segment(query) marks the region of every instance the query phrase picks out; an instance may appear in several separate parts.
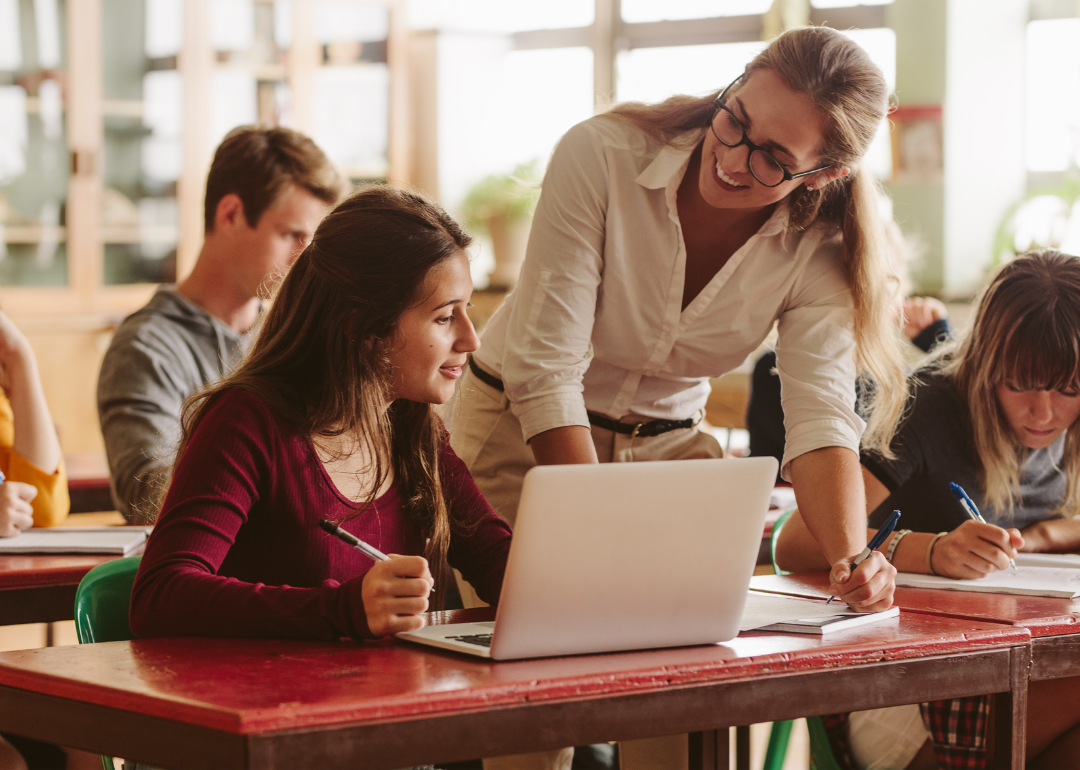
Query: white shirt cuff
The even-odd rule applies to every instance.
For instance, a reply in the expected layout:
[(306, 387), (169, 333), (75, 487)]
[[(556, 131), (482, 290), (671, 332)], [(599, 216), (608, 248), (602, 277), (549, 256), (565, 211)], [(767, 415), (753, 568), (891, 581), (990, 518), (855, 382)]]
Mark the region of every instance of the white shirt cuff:
[(557, 394), (539, 397), (519, 403), (511, 402), (511, 410), (520, 422), (524, 439), (527, 443), (535, 435), (555, 428), (576, 425), (589, 427), (588, 416), (579, 390), (566, 396)]
[(781, 475), (784, 480), (791, 482), (789, 465), (797, 457), (820, 448), (837, 446), (851, 449), (858, 456), (860, 439), (865, 423), (856, 417), (859, 423), (858, 431), (849, 421), (833, 418), (823, 418), (801, 423), (792, 427), (787, 431), (784, 456), (781, 466)]

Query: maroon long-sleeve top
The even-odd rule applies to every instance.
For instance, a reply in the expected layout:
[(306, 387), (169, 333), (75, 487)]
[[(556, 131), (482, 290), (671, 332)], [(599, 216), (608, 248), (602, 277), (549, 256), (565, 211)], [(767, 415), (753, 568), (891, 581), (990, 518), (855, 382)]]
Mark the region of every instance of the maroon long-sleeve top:
[[(131, 628), (138, 637), (181, 635), (334, 639), (371, 637), (361, 599), (361, 581), (373, 562), (318, 527), (319, 518), (340, 519), (359, 507), (342, 496), (329, 478), (308, 437), (289, 430), (256, 395), (241, 389), (227, 391), (205, 412), (176, 468), (172, 483), (138, 571), (130, 609)], [(440, 455), (440, 475), (451, 518), (474, 525), (453, 535), (448, 558), (487, 602), (498, 600), (511, 537), (509, 528), (484, 499), (465, 466), (446, 443)], [(426, 538), (404, 508), (396, 482), (370, 509), (341, 526), (385, 553), (422, 555)]]

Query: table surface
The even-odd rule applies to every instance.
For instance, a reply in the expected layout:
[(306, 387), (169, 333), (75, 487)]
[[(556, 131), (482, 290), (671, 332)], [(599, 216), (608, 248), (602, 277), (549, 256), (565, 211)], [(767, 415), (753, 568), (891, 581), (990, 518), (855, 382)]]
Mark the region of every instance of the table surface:
[[(347, 722), (374, 721), (566, 698), (578, 699), (684, 685), (978, 651), (1026, 644), (1030, 637), (1024, 629), (904, 612), (901, 618), (824, 636), (750, 633), (720, 645), (506, 662), (495, 662), (391, 640), (358, 644), (250, 639), (164, 638), (0, 653), (0, 684), (185, 722), (241, 735)], [(491, 609), (432, 614), (434, 623), (492, 618)]]
[[(894, 602), (904, 610), (986, 622), (1008, 624), (1028, 629), (1034, 638), (1080, 633), (1080, 599), (1074, 599), (899, 587), (894, 594)], [(750, 583), (752, 588), (783, 593), (806, 593), (816, 596), (827, 596), (828, 577), (826, 572), (780, 575), (755, 576)]]

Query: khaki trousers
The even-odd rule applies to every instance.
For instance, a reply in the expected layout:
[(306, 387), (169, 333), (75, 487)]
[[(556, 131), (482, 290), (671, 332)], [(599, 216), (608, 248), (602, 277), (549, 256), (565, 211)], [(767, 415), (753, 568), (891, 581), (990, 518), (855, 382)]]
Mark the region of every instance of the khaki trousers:
[[(470, 370), (462, 379), (450, 420), (451, 446), (466, 464), (490, 504), (514, 527), (525, 473), (536, 464), (531, 451), (523, 439), (520, 423), (510, 410), (509, 400), (504, 393), (479, 380)], [(592, 426), (592, 437), (600, 462), (622, 462), (714, 458), (722, 457), (722, 449), (714, 437), (694, 428), (673, 431), (650, 438), (637, 438)], [(686, 734), (666, 737), (619, 742), (621, 770), (685, 770), (688, 766), (688, 746)], [(573, 755), (573, 747), (549, 751), (484, 759), (485, 770), (569, 770)], [(462, 593), (466, 606), (477, 606), (474, 592), (464, 583)]]

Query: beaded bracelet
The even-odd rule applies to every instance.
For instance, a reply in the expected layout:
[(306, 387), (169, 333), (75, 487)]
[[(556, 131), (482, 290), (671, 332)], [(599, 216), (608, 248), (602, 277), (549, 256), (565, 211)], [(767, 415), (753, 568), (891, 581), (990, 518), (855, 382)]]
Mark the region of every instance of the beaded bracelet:
[(893, 563), (894, 554), (901, 540), (907, 535), (911, 533), (912, 530), (904, 529), (895, 533), (890, 543), (886, 552), (886, 559), (889, 563)]
[(940, 532), (933, 537), (928, 546), (926, 554), (926, 566), (927, 574), (932, 575), (937, 575), (932, 566), (932, 554), (935, 544), (942, 537), (949, 533), (947, 532)]

